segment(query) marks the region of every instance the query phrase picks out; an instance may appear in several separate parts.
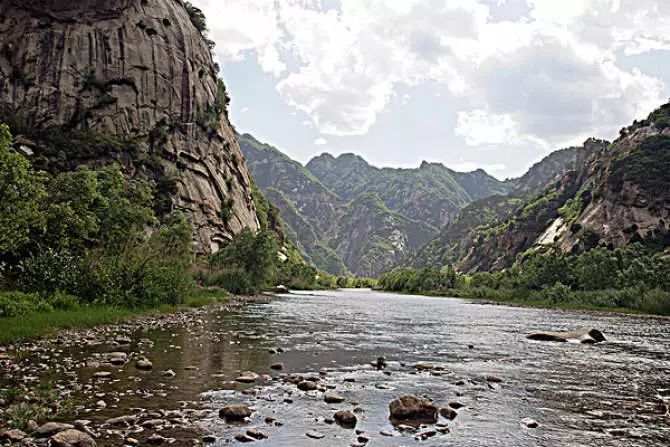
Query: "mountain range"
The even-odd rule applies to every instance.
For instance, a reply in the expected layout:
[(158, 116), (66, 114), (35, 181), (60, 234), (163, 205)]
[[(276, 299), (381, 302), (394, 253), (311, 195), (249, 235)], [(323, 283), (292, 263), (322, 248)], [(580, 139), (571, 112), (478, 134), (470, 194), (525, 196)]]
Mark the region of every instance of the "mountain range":
[(424, 162), (415, 169), (379, 168), (371, 165), (361, 157), (353, 154), (343, 154), (338, 157), (325, 153), (312, 159), (304, 166), (270, 145), (262, 143), (249, 134), (239, 135), (239, 143), (255, 182), (273, 204), (279, 208), (286, 233), (306, 259), (325, 271), (337, 275), (353, 273), (358, 276), (376, 276), (411, 258), (416, 252), (441, 234), (441, 229), (458, 219), (459, 214), (471, 204), (506, 203), (508, 195), (536, 189), (565, 170), (567, 164), (574, 163), (575, 148), (558, 151), (533, 167), (520, 179), (501, 181), (481, 170), (466, 173), (453, 171), (441, 164)]
[(388, 270), (409, 267), (440, 267), (452, 265), (462, 272), (499, 270), (509, 267), (527, 250), (554, 246), (565, 252), (578, 252), (600, 245), (619, 247), (636, 241), (667, 247), (668, 197), (663, 185), (667, 183), (670, 118), (667, 103), (645, 119), (621, 130), (620, 136), (613, 142), (591, 138), (582, 145), (555, 151), (534, 165), (520, 178), (500, 181), (481, 170), (466, 173), (456, 172), (441, 164), (424, 162), (416, 169), (377, 168), (355, 154), (332, 155), (325, 153), (312, 159), (304, 166), (270, 145), (261, 143), (247, 133), (238, 138), (256, 183), (280, 211), (286, 233), (306, 259), (328, 273), (375, 277)]

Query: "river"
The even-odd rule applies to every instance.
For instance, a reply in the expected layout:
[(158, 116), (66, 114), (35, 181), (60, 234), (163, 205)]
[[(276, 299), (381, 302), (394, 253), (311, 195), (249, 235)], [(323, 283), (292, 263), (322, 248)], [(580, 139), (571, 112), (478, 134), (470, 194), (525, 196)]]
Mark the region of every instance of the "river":
[[(269, 436), (253, 444), (269, 446), (348, 446), (358, 442), (355, 432), (324, 422), (338, 409), (356, 410), (358, 430), (369, 439), (368, 446), (400, 446), (417, 444), (416, 433), (396, 430), (389, 422), (389, 401), (406, 393), (426, 397), (442, 405), (455, 401), (463, 405), (454, 421), (445, 421), (450, 431), (419, 442), (426, 446), (670, 446), (670, 418), (666, 415), (670, 394), (670, 320), (656, 317), (514, 307), (475, 303), (465, 300), (388, 294), (366, 290), (345, 290), (284, 295), (264, 304), (252, 304), (230, 312), (205, 312), (185, 327), (165, 326), (133, 333), (128, 353), (140, 352), (153, 361), (152, 372), (136, 372), (131, 365), (114, 369), (114, 379), (100, 385), (91, 377), (99, 368), (80, 362), (72, 366), (84, 386), (78, 394), (107, 400), (108, 408), (92, 410), (86, 417), (95, 421), (124, 414), (136, 407), (152, 409), (198, 408), (197, 427), (218, 439), (213, 445), (238, 445), (233, 436), (255, 426)], [(570, 330), (591, 326), (602, 330), (609, 341), (595, 345), (527, 341), (525, 334), (535, 330)], [(322, 384), (347, 399), (341, 404), (326, 404), (320, 391), (300, 392), (293, 383), (276, 377), (294, 373), (320, 375)], [(228, 403), (242, 403), (256, 410), (247, 425), (230, 425), (217, 417), (219, 408)], [(62, 356), (84, 359), (99, 354), (102, 347), (65, 346)], [(272, 376), (276, 379), (244, 385), (234, 381), (244, 370)], [(389, 366), (381, 372), (370, 365), (370, 361), (382, 356)], [(438, 368), (422, 371), (412, 367), (418, 362), (427, 362)], [(165, 431), (178, 439), (175, 445), (188, 445), (176, 429)], [(528, 428), (521, 422), (528, 417), (538, 422), (538, 428)], [(304, 434), (316, 430), (324, 435), (324, 439), (310, 439)], [(276, 362), (284, 363), (282, 372), (269, 369)], [(265, 423), (268, 416), (281, 422), (281, 426)], [(119, 441), (101, 440), (101, 445), (120, 445)], [(163, 371), (174, 370), (175, 377), (166, 377)], [(502, 382), (487, 380), (488, 376), (497, 376)]]

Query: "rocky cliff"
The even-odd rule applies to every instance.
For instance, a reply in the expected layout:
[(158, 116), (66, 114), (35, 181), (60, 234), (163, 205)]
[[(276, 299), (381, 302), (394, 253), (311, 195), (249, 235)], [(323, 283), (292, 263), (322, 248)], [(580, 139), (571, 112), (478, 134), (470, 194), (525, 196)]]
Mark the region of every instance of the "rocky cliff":
[(441, 267), (445, 265), (455, 265), (460, 269), (466, 271), (497, 269), (505, 267), (514, 262), (517, 254), (532, 246), (545, 230), (548, 224), (559, 215), (559, 208), (575, 194), (584, 179), (584, 175), (577, 175), (577, 166), (585, 166), (585, 160), (601, 150), (604, 142), (590, 141), (583, 146), (564, 149), (553, 152), (531, 167), (522, 177), (509, 181), (515, 188), (507, 195), (496, 195), (473, 202), (464, 208), (443, 228), (438, 236), (425, 246), (402, 261), (396, 268), (413, 267)]
[[(670, 114), (670, 104), (666, 104), (650, 114), (648, 118), (623, 129), (618, 139), (611, 143), (603, 140), (588, 139), (583, 146), (552, 154), (518, 181), (516, 192), (506, 198), (493, 198), (471, 204), (445, 228), (440, 236), (405, 261), (402, 265), (439, 267), (451, 263), (464, 272), (499, 270), (509, 267), (527, 250), (560, 250), (567, 253), (578, 253), (597, 247), (620, 248), (632, 243), (640, 243), (659, 250), (666, 250), (670, 245)], [(564, 172), (556, 178), (562, 167)]]
[[(30, 1), (6, 0), (0, 3), (0, 119), (10, 122), (21, 134), (17, 139), (37, 157), (98, 165), (113, 161), (121, 163), (130, 175), (142, 175), (161, 181), (168, 190), (169, 208), (186, 212), (196, 227), (195, 241), (198, 251), (213, 252), (244, 227), (259, 228), (251, 193), (249, 175), (226, 113), (227, 97), (224, 86), (217, 78), (217, 72), (202, 26), (180, 0), (36, 0)], [(62, 145), (65, 136), (83, 133), (108, 136), (115, 142), (98, 151), (85, 147), (89, 140), (81, 139), (77, 145)], [(56, 134), (61, 137), (55, 144), (52, 138)]]

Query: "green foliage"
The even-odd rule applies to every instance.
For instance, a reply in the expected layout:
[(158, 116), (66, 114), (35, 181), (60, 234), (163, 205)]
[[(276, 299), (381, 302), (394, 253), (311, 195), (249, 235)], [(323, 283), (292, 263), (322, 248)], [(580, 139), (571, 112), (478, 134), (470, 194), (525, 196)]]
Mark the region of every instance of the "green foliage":
[(577, 219), (592, 200), (592, 191), (589, 189), (583, 189), (576, 194), (574, 198), (568, 199), (562, 207), (558, 210), (560, 214), (566, 222), (575, 222)]
[(625, 182), (631, 182), (639, 185), (648, 192), (661, 195), (667, 190), (667, 177), (670, 170), (670, 136), (664, 135), (655, 135), (645, 139), (633, 150), (618, 157), (612, 161), (610, 180), (615, 190), (621, 190)]
[(207, 36), (208, 28), (205, 15), (201, 9), (195, 6), (189, 1), (185, 1), (184, 5), (188, 13), (192, 23), (200, 32), (203, 36)]
[(379, 280), (378, 287), (385, 290), (412, 293), (422, 293), (481, 298), (507, 301), (526, 302), (571, 307), (622, 308), (670, 315), (670, 257), (661, 253), (655, 253), (636, 243), (625, 248), (613, 250), (598, 248), (576, 255), (563, 254), (551, 249), (547, 252), (530, 251), (521, 256), (517, 264), (511, 268), (500, 272), (479, 272), (470, 276), (458, 275), (448, 268), (439, 273), (431, 269), (413, 269), (384, 274)]
[[(70, 309), (81, 302), (110, 304), (134, 307), (153, 307), (163, 304), (178, 304), (190, 291), (191, 240), (192, 230), (190, 224), (181, 215), (168, 215), (160, 226), (154, 214), (153, 185), (148, 181), (127, 179), (117, 165), (95, 171), (82, 167), (70, 172), (62, 172), (52, 176), (34, 169), (28, 160), (8, 149), (10, 138), (7, 128), (0, 128), (0, 241), (0, 287), (31, 293), (4, 295), (2, 302), (4, 317), (53, 308)], [(9, 215), (14, 219), (3, 219)]]
[[(224, 117), (228, 118), (228, 107), (230, 100), (224, 83), (222, 79), (217, 79), (217, 88), (214, 102), (208, 106), (203, 115), (196, 120), (198, 125), (211, 136), (212, 136), (218, 131), (221, 118)], [(233, 154), (233, 162), (236, 167), (238, 165), (238, 161), (236, 160), (237, 154)]]
[(120, 251), (117, 246), (105, 247), (92, 251), (86, 259), (84, 265), (84, 275), (80, 296), (88, 302), (109, 305), (121, 305), (133, 307), (156, 307), (162, 304), (179, 305), (192, 289), (192, 280), (190, 274), (190, 267), (192, 262), (191, 243), (192, 228), (182, 215), (173, 215), (149, 236), (144, 238), (129, 236)]
[(658, 130), (662, 130), (666, 129), (670, 127), (670, 103), (666, 103), (654, 111), (649, 115), (648, 120), (653, 123)]
[(247, 281), (250, 288), (258, 289), (271, 285), (272, 280), (276, 277), (277, 261), (277, 255), (278, 251), (275, 236), (270, 230), (262, 230), (255, 234), (245, 227), (228, 246), (210, 258), (210, 268), (220, 270), (226, 273), (223, 278), (227, 282), (220, 284), (215, 284), (233, 293), (237, 293), (230, 289), (230, 277), (240, 278), (245, 277), (245, 289)]
[(40, 211), (40, 207), (46, 195), (45, 178), (42, 174), (32, 170), (29, 162), (21, 155), (10, 150), (11, 136), (9, 129), (6, 125), (0, 123), (0, 254), (13, 254), (22, 250), (30, 241), (32, 231), (41, 229), (44, 225), (44, 216)]
[(52, 310), (50, 306), (39, 294), (15, 292), (0, 292), (0, 317), (4, 318), (9, 317), (13, 317), (25, 315), (33, 312), (46, 311)]
[(378, 281), (377, 286), (384, 290), (412, 293), (420, 293), (445, 291), (453, 289), (458, 286), (458, 276), (451, 266), (446, 266), (440, 270), (432, 268), (414, 269), (409, 269), (394, 273), (386, 273), (381, 276)]
[(32, 420), (41, 423), (63, 417), (73, 411), (73, 401), (65, 397), (52, 382), (43, 381), (30, 388), (31, 392), (28, 399), (25, 398), (27, 390), (12, 386), (0, 391), (0, 398), (8, 403), (0, 414), (0, 427), (15, 427), (22, 430), (28, 430), (28, 422)]

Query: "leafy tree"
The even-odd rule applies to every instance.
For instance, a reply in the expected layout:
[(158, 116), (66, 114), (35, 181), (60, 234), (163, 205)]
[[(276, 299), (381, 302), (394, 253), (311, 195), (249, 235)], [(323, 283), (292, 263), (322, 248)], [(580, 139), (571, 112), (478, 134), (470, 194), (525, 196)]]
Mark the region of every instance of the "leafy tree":
[(596, 290), (616, 287), (618, 281), (619, 269), (619, 261), (615, 253), (602, 247), (585, 252), (576, 259), (575, 266), (575, 275), (578, 286), (581, 290)]
[(46, 196), (45, 175), (32, 170), (29, 161), (23, 156), (10, 150), (10, 146), (12, 138), (8, 127), (4, 124), (0, 124), (0, 261), (8, 256), (14, 255), (30, 242), (32, 232), (41, 230), (45, 222), (44, 216), (40, 210), (40, 205)]

